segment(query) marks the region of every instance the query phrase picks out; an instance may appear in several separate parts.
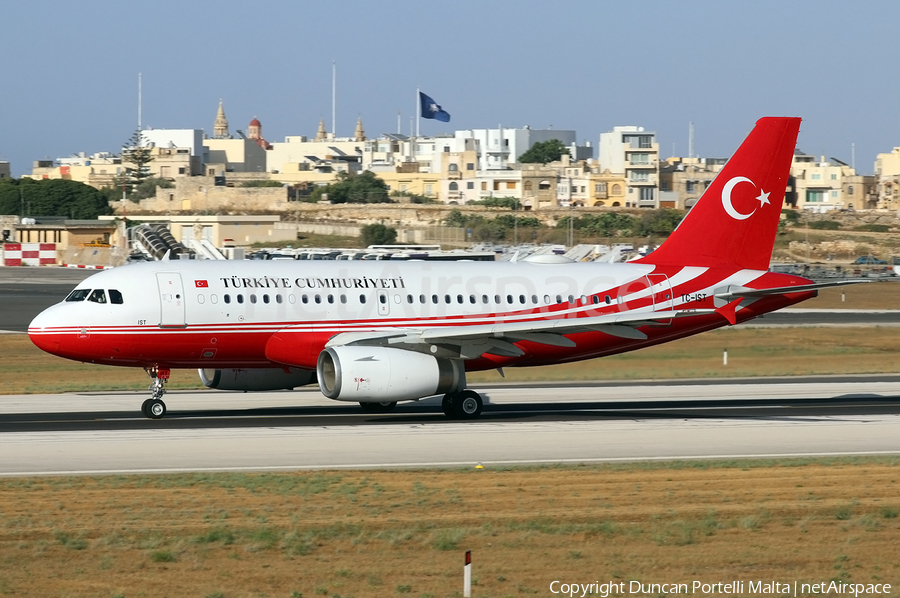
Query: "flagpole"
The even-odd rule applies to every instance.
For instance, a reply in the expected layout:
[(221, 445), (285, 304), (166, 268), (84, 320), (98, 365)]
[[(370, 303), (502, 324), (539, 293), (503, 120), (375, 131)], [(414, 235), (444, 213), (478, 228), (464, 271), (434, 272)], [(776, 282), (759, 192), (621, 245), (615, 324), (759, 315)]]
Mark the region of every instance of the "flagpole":
[(417, 88), (416, 93), (416, 110), (415, 114), (417, 115), (415, 131), (415, 136), (418, 137), (419, 135), (419, 125), (421, 118), (421, 109), (420, 90), (421, 89)]

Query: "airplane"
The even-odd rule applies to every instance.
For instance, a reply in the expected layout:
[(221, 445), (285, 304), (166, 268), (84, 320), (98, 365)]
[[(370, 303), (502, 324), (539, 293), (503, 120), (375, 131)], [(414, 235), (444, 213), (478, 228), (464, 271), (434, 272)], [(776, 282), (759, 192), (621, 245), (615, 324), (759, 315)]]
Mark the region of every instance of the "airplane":
[(527, 259), (504, 262), (350, 261), (162, 261), (139, 263), (100, 272), (82, 281), (63, 301), (41, 312), (27, 330), (34, 344), (49, 353), (80, 362), (144, 368), (151, 377), (151, 395), (141, 405), (143, 415), (157, 420), (166, 414), (165, 385), (173, 368), (198, 368), (202, 384), (215, 389), (254, 391), (289, 389), (317, 382), (322, 393), (331, 400), (357, 402), (366, 412), (389, 412), (398, 402), (442, 395), (442, 410), (449, 418), (474, 419), (483, 411), (483, 398), (466, 384), (466, 372), (573, 362), (631, 351), (746, 321), (814, 297), (819, 288), (866, 281), (815, 282), (798, 276), (768, 271), (799, 127), (800, 118), (763, 117), (668, 239), (651, 254), (629, 263), (540, 263)]

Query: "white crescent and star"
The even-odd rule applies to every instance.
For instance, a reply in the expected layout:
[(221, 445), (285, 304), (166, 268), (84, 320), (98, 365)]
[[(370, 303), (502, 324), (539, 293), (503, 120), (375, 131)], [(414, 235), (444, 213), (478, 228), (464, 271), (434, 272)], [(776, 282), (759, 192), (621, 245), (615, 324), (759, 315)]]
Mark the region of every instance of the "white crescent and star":
[(736, 176), (727, 181), (722, 190), (722, 203), (725, 210), (734, 220), (745, 220), (754, 214), (756, 210), (767, 204), (771, 205), (769, 199), (770, 192), (762, 192), (755, 199), (761, 202), (759, 206), (749, 213), (743, 213), (736, 210), (732, 203), (731, 194), (734, 187), (738, 184), (743, 182), (747, 182), (757, 186), (749, 178), (741, 176)]

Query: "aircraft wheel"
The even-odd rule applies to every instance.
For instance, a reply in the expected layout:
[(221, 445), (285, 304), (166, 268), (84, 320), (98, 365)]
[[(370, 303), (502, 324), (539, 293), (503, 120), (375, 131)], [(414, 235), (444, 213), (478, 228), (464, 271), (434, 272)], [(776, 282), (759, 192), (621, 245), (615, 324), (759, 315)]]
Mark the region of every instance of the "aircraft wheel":
[(141, 412), (144, 417), (149, 418), (150, 418), (150, 416), (148, 412), (148, 405), (152, 399), (147, 399), (142, 403), (141, 408)]
[(161, 399), (149, 399), (146, 403), (146, 416), (152, 419), (161, 419), (166, 413), (166, 405)]
[(444, 415), (448, 417), (454, 417), (453, 400), (455, 394), (449, 393), (444, 395), (441, 405)]
[(372, 413), (386, 413), (392, 411), (396, 407), (397, 403), (395, 402), (385, 401), (387, 402), (360, 402), (360, 405), (364, 411)]
[(477, 392), (470, 390), (465, 390), (456, 394), (453, 399), (453, 415), (459, 419), (473, 419), (478, 417), (482, 411), (483, 407), (483, 400)]

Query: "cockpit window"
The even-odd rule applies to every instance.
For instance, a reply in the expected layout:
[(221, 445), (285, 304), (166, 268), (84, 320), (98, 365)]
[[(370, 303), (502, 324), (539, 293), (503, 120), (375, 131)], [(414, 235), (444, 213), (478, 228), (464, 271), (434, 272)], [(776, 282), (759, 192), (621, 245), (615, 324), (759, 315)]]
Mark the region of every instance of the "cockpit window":
[(101, 289), (97, 289), (92, 291), (88, 297), (88, 301), (104, 304), (107, 302), (105, 290)]
[(123, 298), (121, 293), (117, 290), (113, 289), (108, 290), (110, 302), (113, 304), (123, 304)]
[(84, 300), (88, 295), (92, 291), (89, 289), (75, 289), (66, 297), (65, 302), (79, 302)]

